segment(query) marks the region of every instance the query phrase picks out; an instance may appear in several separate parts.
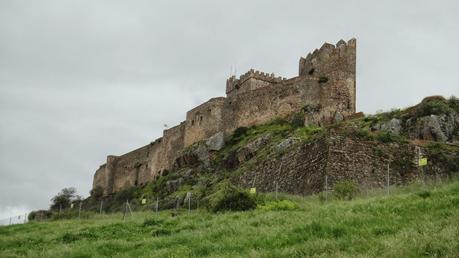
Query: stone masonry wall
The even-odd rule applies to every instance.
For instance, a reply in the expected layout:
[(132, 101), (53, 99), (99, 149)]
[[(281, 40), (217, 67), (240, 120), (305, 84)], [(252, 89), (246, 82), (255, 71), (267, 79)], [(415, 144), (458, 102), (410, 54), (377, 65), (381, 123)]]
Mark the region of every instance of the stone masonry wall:
[(279, 192), (286, 192), (294, 194), (311, 194), (321, 187), (323, 183), (323, 176), (326, 168), (328, 148), (325, 139), (307, 144), (303, 144), (295, 146), (283, 155), (273, 158), (268, 159), (252, 170), (241, 175), (239, 184), (245, 188), (255, 187), (262, 192), (275, 192), (277, 183)]
[[(378, 144), (374, 142), (357, 141), (347, 137), (339, 136), (332, 136), (329, 141), (329, 149), (328, 162), (325, 174), (327, 174), (329, 186), (332, 187), (336, 182), (344, 180), (351, 180), (359, 184), (362, 189), (368, 189), (378, 187), (385, 187), (387, 183), (387, 173), (389, 167), (389, 180), (391, 185), (396, 185), (405, 184), (420, 178), (419, 168), (416, 165), (417, 159), (415, 146), (408, 144), (394, 144), (390, 145)], [(390, 156), (383, 155), (390, 152)]]
[(307, 77), (303, 77), (290, 81), (290, 83), (282, 82), (264, 87), (231, 97), (229, 97), (224, 109), (226, 115), (224, 128), (228, 134), (239, 127), (246, 127), (267, 122), (272, 119), (278, 117), (286, 117), (301, 110), (303, 106), (309, 103), (317, 103), (320, 95), (320, 88), (318, 82)]
[(149, 173), (148, 160), (148, 153), (151, 146), (147, 145), (140, 148), (130, 152), (118, 157), (117, 158), (114, 175), (113, 190), (115, 192), (117, 192), (128, 187), (141, 185), (141, 180), (145, 178)]
[[(407, 143), (395, 143), (383, 144), (375, 142), (358, 140), (342, 135), (329, 135), (310, 143), (299, 143), (290, 148), (282, 155), (271, 157), (251, 168), (239, 177), (238, 185), (247, 188), (256, 187), (259, 192), (275, 192), (277, 183), (279, 192), (284, 192), (294, 194), (307, 194), (318, 193), (325, 190), (326, 183), (324, 179), (327, 175), (328, 190), (332, 190), (337, 182), (348, 180), (355, 182), (361, 190), (376, 188), (385, 188), (387, 184), (387, 176), (389, 171), (389, 182), (391, 186), (398, 185), (404, 185), (411, 182), (426, 180), (438, 180), (450, 176), (452, 172), (440, 162), (434, 159), (421, 147)], [(417, 166), (418, 153), (429, 158), (429, 165), (422, 169)]]
[(184, 145), (186, 147), (201, 140), (207, 139), (216, 133), (222, 131), (223, 119), (222, 115), (225, 98), (222, 97), (218, 98), (214, 98), (198, 106), (187, 112), (185, 127)]

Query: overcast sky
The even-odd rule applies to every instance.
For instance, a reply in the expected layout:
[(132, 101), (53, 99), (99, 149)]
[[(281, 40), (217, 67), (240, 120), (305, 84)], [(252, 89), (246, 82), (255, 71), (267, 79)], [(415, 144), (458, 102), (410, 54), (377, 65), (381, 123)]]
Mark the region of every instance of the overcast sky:
[(185, 119), (185, 111), (212, 97), (224, 95), (226, 79), (233, 65), (239, 75), (252, 68), (287, 77), (297, 76), (299, 58), (326, 42), (335, 43), (341, 39), (357, 38), (357, 110), (367, 113), (415, 104), (428, 95), (459, 95), (459, 1), (339, 1), (139, 1), (70, 1), (65, 0), (47, 1), (0, 0), (0, 218), (39, 208), (48, 208), (51, 197), (64, 187), (75, 186), (81, 195), (88, 196), (94, 172), (104, 162), (108, 154), (118, 155), (148, 143), (161, 136), (164, 124), (174, 125)]

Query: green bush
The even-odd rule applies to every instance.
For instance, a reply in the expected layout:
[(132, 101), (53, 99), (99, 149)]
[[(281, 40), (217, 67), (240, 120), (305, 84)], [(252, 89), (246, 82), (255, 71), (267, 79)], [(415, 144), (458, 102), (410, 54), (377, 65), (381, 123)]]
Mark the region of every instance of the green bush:
[(259, 205), (258, 208), (262, 210), (266, 210), (270, 211), (277, 210), (294, 210), (298, 209), (298, 205), (295, 203), (289, 200), (281, 200), (279, 201), (275, 201), (269, 202), (263, 205)]
[(234, 131), (233, 136), (234, 138), (238, 138), (246, 134), (248, 130), (248, 128), (246, 127), (239, 127)]
[(459, 148), (436, 142), (427, 145), (428, 153), (429, 158), (445, 167), (450, 171), (455, 172), (459, 171)]
[(337, 182), (334, 186), (334, 193), (335, 197), (341, 200), (350, 200), (354, 198), (356, 196), (358, 192), (358, 188), (357, 184), (351, 181), (345, 180), (346, 181), (341, 181)]
[(296, 129), (294, 133), (295, 133), (295, 137), (296, 136), (303, 140), (307, 140), (306, 141), (311, 139), (311, 137), (323, 132), (324, 131), (323, 128), (311, 125), (311, 126), (304, 127)]
[(329, 78), (328, 80), (328, 77), (323, 76), (319, 78), (318, 82), (320, 83), (324, 83), (328, 82)]
[(385, 143), (398, 142), (402, 143), (407, 141), (406, 140), (403, 136), (402, 136), (392, 133), (388, 131), (378, 131), (375, 137), (379, 142)]
[(431, 196), (431, 192), (429, 191), (422, 191), (416, 194), (418, 195), (418, 196), (424, 199), (425, 199)]
[(294, 114), (292, 119), (291, 124), (294, 127), (303, 127), (305, 122), (304, 113), (300, 112)]
[(459, 98), (455, 97), (456, 96), (452, 96), (448, 99), (448, 103), (451, 109), (452, 109), (456, 112), (459, 113)]
[(29, 221), (38, 220), (45, 220), (51, 218), (52, 214), (52, 212), (47, 210), (36, 210), (38, 211), (33, 211), (28, 214), (28, 219)]
[(136, 191), (140, 188), (136, 187), (131, 187), (124, 189), (119, 192), (116, 193), (114, 197), (115, 201), (116, 202), (120, 204), (124, 203), (128, 200), (131, 200), (135, 198), (136, 196)]
[(450, 101), (449, 102), (443, 99), (431, 99), (433, 100), (424, 101), (418, 106), (416, 110), (415, 117), (421, 117), (431, 115), (447, 114), (454, 110), (450, 107), (450, 105), (454, 106), (456, 102), (454, 99)]
[(207, 197), (208, 201), (207, 206), (208, 209), (214, 212), (227, 211), (240, 211), (251, 210), (256, 208), (256, 202), (254, 198), (246, 191), (242, 190), (228, 182), (225, 181), (217, 185), (217, 191)]
[(95, 198), (96, 200), (100, 200), (103, 196), (104, 189), (100, 186), (97, 186), (91, 190), (90, 193), (91, 197)]
[(355, 131), (355, 137), (362, 140), (371, 141), (375, 139), (368, 129), (364, 128), (360, 128)]

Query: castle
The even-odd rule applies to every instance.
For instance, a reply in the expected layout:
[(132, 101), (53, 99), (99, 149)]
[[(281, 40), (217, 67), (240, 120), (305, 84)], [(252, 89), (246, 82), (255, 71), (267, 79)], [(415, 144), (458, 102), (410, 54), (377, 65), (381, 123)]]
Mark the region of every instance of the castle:
[(185, 148), (199, 141), (214, 138), (222, 138), (240, 127), (247, 127), (267, 122), (278, 117), (287, 118), (300, 111), (304, 111), (305, 124), (329, 124), (342, 119), (355, 113), (356, 105), (356, 40), (352, 39), (347, 42), (341, 40), (335, 45), (327, 43), (310, 53), (305, 58), (301, 57), (299, 61), (299, 72), (298, 76), (288, 79), (257, 71), (251, 70), (237, 78), (233, 75), (226, 81), (226, 97), (213, 98), (187, 112), (185, 121), (176, 126), (164, 131), (162, 137), (142, 147), (120, 156), (108, 156), (105, 164), (101, 165), (94, 174), (93, 187), (102, 187), (106, 196), (131, 186), (140, 186), (159, 177), (164, 170), (172, 168), (177, 155)]

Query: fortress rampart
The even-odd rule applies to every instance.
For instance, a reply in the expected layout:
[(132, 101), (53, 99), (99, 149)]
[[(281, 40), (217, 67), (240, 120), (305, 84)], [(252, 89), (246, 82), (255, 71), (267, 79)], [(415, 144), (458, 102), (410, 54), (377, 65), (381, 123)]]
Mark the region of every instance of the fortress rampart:
[(101, 165), (94, 175), (93, 187), (103, 187), (105, 196), (131, 186), (142, 185), (159, 177), (164, 170), (172, 168), (175, 159), (180, 151), (194, 143), (207, 139), (222, 132), (227, 136), (239, 127), (245, 127), (263, 123), (278, 117), (287, 118), (298, 112), (304, 112), (306, 124), (329, 124), (355, 113), (356, 81), (355, 77), (356, 69), (356, 40), (352, 39), (347, 42), (341, 40), (335, 45), (327, 43), (299, 60), (299, 75), (289, 79), (258, 71), (252, 69), (238, 78), (231, 76), (226, 83), (226, 97), (213, 98), (187, 112), (185, 121), (176, 126), (163, 131), (163, 137), (147, 145), (120, 156), (109, 155), (105, 164)]

